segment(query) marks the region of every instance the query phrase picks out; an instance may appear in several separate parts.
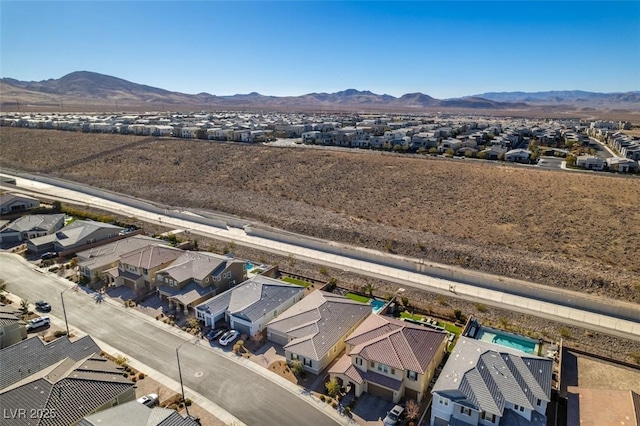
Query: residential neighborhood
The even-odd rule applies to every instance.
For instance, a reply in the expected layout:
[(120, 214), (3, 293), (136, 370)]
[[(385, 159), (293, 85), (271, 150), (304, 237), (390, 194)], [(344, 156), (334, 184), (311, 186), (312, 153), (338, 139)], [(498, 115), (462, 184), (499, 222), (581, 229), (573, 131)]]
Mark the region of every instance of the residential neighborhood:
[[(573, 401), (576, 394), (590, 396), (589, 390), (570, 387), (559, 400), (562, 343), (534, 339), (517, 333), (483, 325), (473, 317), (439, 318), (409, 310), (409, 302), (398, 293), (383, 298), (337, 286), (334, 280), (322, 281), (286, 273), (285, 267), (260, 264), (256, 261), (197, 249), (183, 230), (152, 235), (128, 225), (107, 223), (56, 212), (60, 207), (27, 200), (36, 212), (21, 207), (18, 218), (2, 223), (3, 246), (17, 248), (35, 268), (72, 281), (68, 289), (89, 294), (98, 303), (105, 301), (134, 308), (157, 324), (175, 327), (231, 357), (247, 358), (277, 374), (290, 373), (299, 387), (339, 414), (363, 425), (378, 424), (387, 416), (398, 416), (397, 424), (541, 426), (555, 424), (559, 404)], [(144, 406), (130, 377), (144, 377), (136, 373), (128, 378), (114, 358), (106, 358), (90, 336), (74, 339), (52, 325), (47, 315), (52, 309), (46, 301), (38, 301), (30, 311), (25, 300), (20, 306), (8, 305), (0, 308), (0, 362), (4, 365), (0, 398), (7, 405), (29, 397), (34, 409), (55, 410), (65, 422), (84, 424), (115, 424), (120, 416), (159, 420), (152, 424), (202, 424), (198, 418), (174, 410), (186, 405)], [(41, 396), (59, 394), (76, 383), (95, 397), (89, 404), (84, 395), (73, 395), (84, 408), (71, 412), (58, 398)], [(48, 363), (31, 366), (19, 361), (24, 357), (46, 357)], [(14, 203), (21, 197), (6, 192), (2, 197)], [(36, 395), (33, 389), (43, 389), (45, 394)]]
[(637, 173), (640, 156), (640, 136), (627, 136), (624, 131), (631, 128), (629, 122), (597, 121), (565, 119), (498, 118), (447, 114), (353, 114), (255, 113), (230, 111), (210, 113), (153, 113), (133, 115), (77, 114), (35, 114), (1, 113), (0, 126), (155, 137), (169, 137), (179, 139), (196, 139), (221, 142), (256, 143), (281, 143), (289, 140), (293, 144), (364, 149), (405, 153), (412, 153), (528, 164), (537, 164), (540, 159), (545, 157), (566, 159), (567, 166), (592, 171), (608, 171), (620, 173)]

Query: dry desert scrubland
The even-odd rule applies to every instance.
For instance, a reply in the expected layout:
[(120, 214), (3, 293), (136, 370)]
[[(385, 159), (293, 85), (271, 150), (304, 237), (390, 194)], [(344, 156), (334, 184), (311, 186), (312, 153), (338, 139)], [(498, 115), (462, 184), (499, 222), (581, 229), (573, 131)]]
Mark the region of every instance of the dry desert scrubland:
[(0, 166), (44, 173), (171, 205), (217, 210), (256, 220), (291, 231), (372, 248), (609, 297), (640, 302), (640, 179), (606, 174), (547, 171), (532, 167), (468, 160), (452, 160), (412, 155), (390, 155), (361, 150), (350, 152), (274, 147), (193, 140), (146, 138), (130, 136), (6, 128), (1, 128)]

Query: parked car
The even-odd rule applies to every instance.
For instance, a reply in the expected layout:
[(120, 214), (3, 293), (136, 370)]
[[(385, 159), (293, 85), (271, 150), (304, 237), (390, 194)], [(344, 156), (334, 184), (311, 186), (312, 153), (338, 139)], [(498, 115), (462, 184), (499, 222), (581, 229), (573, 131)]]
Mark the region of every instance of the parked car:
[(50, 312), (51, 310), (51, 306), (45, 301), (39, 301), (35, 303), (35, 305), (37, 310), (43, 312)]
[(238, 337), (240, 333), (238, 331), (234, 330), (230, 330), (225, 333), (222, 336), (219, 340), (220, 345), (225, 346), (232, 342)]
[(46, 316), (42, 317), (38, 318), (32, 319), (27, 322), (26, 329), (28, 331), (42, 327), (46, 325), (50, 325), (50, 318)]
[(137, 402), (149, 407), (152, 407), (158, 403), (158, 395), (156, 394), (152, 393), (147, 395), (146, 395), (137, 399)]
[(404, 408), (399, 405), (395, 405), (387, 414), (382, 423), (386, 426), (394, 426), (399, 423), (402, 418), (404, 414)]
[(51, 259), (58, 257), (58, 253), (56, 252), (46, 252), (40, 256), (40, 259), (44, 260)]
[(226, 326), (222, 326), (214, 329), (213, 329), (206, 334), (206, 338), (209, 340), (214, 340), (219, 339), (222, 335), (228, 331), (230, 329)]

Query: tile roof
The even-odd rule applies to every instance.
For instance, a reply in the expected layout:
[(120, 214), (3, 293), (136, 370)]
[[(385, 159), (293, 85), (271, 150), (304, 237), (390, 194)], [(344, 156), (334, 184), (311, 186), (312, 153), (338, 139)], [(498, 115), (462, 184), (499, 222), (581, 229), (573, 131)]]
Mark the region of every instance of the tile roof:
[(101, 229), (111, 229), (116, 235), (120, 231), (124, 230), (124, 228), (114, 225), (106, 223), (92, 221), (78, 220), (60, 229), (54, 234), (44, 236), (31, 239), (30, 241), (33, 245), (37, 246), (55, 241), (63, 248), (67, 247), (71, 247), (91, 238), (92, 234)]
[(3, 231), (8, 230), (16, 232), (37, 231), (35, 230), (47, 231), (57, 222), (64, 219), (65, 214), (53, 214), (51, 215), (29, 215), (20, 217), (7, 226)]
[(271, 312), (296, 295), (304, 292), (305, 288), (260, 275), (255, 276), (199, 305), (197, 309), (208, 312), (214, 315), (227, 310), (230, 315), (252, 322), (261, 319), (266, 312)]
[(448, 337), (447, 333), (429, 329), (384, 316), (371, 315), (357, 327), (345, 342), (353, 347), (348, 355), (358, 355), (369, 361), (379, 362), (401, 370), (409, 370), (424, 374), (429, 364), (437, 353), (440, 346)]
[(125, 418), (128, 425), (145, 426), (198, 426), (199, 424), (194, 420), (184, 417), (174, 410), (157, 407), (151, 408), (139, 403), (136, 401), (131, 401), (90, 415), (82, 419), (77, 426), (122, 426)]
[(552, 360), (530, 355), (498, 345), (461, 336), (433, 388), (433, 392), (446, 396), (457, 403), (490, 413), (503, 416), (506, 401), (532, 409), (537, 399), (550, 402), (551, 386)]
[(195, 252), (190, 251), (181, 253), (183, 254), (178, 258), (169, 266), (164, 268), (158, 272), (168, 274), (174, 279), (179, 282), (183, 282), (189, 279), (203, 280), (209, 275), (219, 271), (221, 272), (232, 262), (244, 263), (244, 261), (239, 260), (229, 257), (207, 252)]
[(12, 313), (6, 312), (0, 312), (0, 327), (3, 327), (16, 323), (20, 321), (20, 318), (16, 315)]
[(67, 338), (59, 338), (46, 345), (39, 337), (35, 336), (0, 350), (0, 390), (4, 389), (9, 386), (66, 358), (70, 358), (74, 360), (80, 360), (92, 354), (101, 352), (98, 346), (89, 335), (72, 342)]
[(14, 203), (12, 202), (22, 200), (35, 201), (40, 201), (35, 198), (25, 195), (21, 194), (9, 193), (3, 193), (5, 194), (0, 194), (0, 206), (7, 204)]
[(177, 287), (162, 286), (171, 290), (178, 290), (169, 297), (175, 300), (184, 305), (187, 305), (196, 301), (207, 295), (215, 295), (216, 288), (214, 285), (203, 287), (199, 284), (194, 281), (192, 281), (180, 289), (177, 289)]
[(362, 372), (353, 365), (350, 357), (345, 354), (335, 363), (329, 368), (329, 373), (340, 374), (344, 374), (357, 384), (361, 384), (365, 381), (362, 376)]
[(363, 304), (341, 296), (317, 290), (313, 292), (269, 323), (267, 328), (294, 338), (284, 347), (289, 351), (310, 359), (319, 360), (356, 325), (371, 313), (371, 306)]
[(82, 251), (77, 253), (79, 261), (78, 265), (88, 267), (95, 268), (111, 264), (117, 262), (122, 255), (150, 245), (160, 245), (167, 246), (168, 242), (150, 237), (139, 235), (129, 237), (87, 250)]
[[(5, 406), (25, 408), (27, 412), (40, 411), (56, 414), (49, 417), (45, 416), (38, 418), (31, 416), (14, 420), (16, 425), (60, 425), (75, 424), (84, 416), (132, 389), (134, 385), (130, 380), (124, 377), (116, 364), (96, 355), (90, 355), (84, 359), (77, 361), (70, 358), (66, 358), (44, 370), (39, 371), (7, 388), (0, 392), (0, 398)], [(130, 391), (130, 396), (133, 397), (134, 393)]]
[(177, 259), (184, 253), (184, 251), (176, 248), (157, 245), (148, 245), (124, 254), (120, 256), (120, 262), (124, 264), (133, 266), (139, 268), (152, 269)]

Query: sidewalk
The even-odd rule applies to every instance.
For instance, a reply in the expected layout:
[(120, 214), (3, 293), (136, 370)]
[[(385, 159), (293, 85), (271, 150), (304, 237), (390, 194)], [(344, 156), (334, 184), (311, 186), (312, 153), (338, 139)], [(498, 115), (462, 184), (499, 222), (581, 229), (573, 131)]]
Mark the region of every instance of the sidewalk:
[[(249, 369), (285, 389), (307, 403), (322, 411), (339, 424), (346, 425), (350, 424), (349, 418), (340, 415), (336, 410), (307, 391), (276, 374), (250, 360), (225, 351), (220, 348), (202, 345), (203, 349), (213, 351), (226, 358)], [(140, 371), (180, 394), (180, 384), (174, 380), (157, 371), (151, 369), (144, 364), (134, 359), (124, 352), (116, 349), (99, 340), (94, 338), (97, 344), (107, 352), (115, 356), (121, 355), (127, 358), (130, 365)], [(165, 330), (179, 337), (187, 342), (196, 340), (198, 338), (178, 328), (156, 320), (133, 308), (126, 308), (119, 303), (107, 297), (102, 299), (102, 303), (107, 303), (120, 310)], [(207, 410), (213, 415), (228, 424), (240, 426), (245, 425), (230, 413), (191, 389), (185, 386), (185, 398), (189, 398), (196, 404)], [(64, 284), (71, 289), (75, 284), (47, 271), (42, 271), (25, 260), (20, 258), (24, 263)], [(64, 329), (65, 325), (63, 320), (50, 316), (52, 323)], [(74, 327), (70, 326), (70, 333), (80, 337), (87, 335)], [(86, 297), (93, 297), (93, 293), (88, 293)]]

